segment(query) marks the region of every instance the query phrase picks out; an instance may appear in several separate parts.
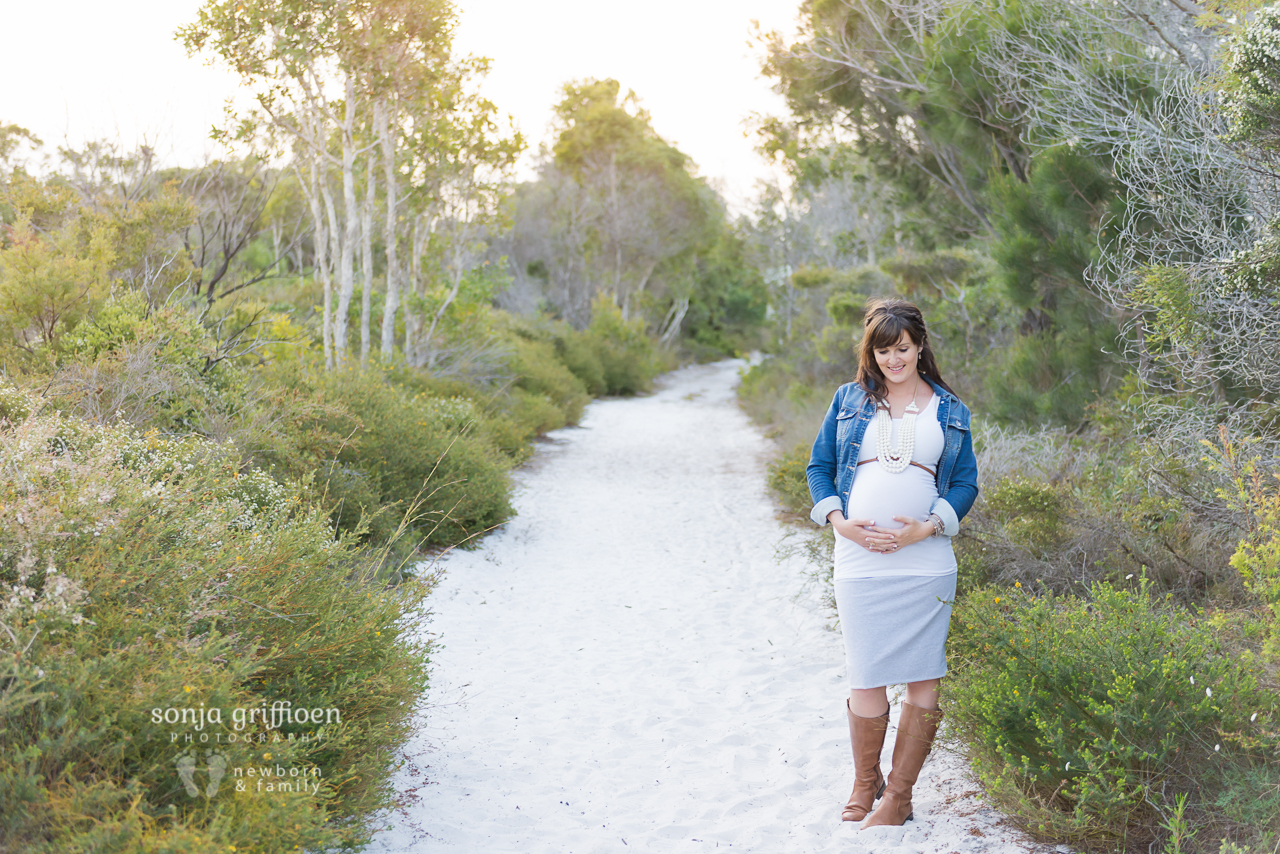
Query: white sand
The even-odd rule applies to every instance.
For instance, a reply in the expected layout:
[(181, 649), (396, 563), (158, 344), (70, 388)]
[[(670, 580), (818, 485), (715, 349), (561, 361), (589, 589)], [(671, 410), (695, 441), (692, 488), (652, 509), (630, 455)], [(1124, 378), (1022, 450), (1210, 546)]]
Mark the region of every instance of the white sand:
[[(440, 639), (428, 703), (397, 780), (403, 800), (369, 850), (377, 852), (700, 852), (721, 848), (760, 852), (1015, 852), (1034, 848), (975, 799), (976, 790), (959, 758), (936, 749), (915, 792), (915, 820), (900, 828), (859, 829), (839, 816), (852, 783), (841, 639), (816, 603), (794, 600), (802, 585), (800, 565), (778, 565), (773, 550), (783, 534), (763, 479), (770, 446), (733, 402), (738, 360), (668, 374), (652, 397), (592, 403), (580, 428), (559, 431), (518, 475), (517, 517), (475, 551), (450, 554), (429, 627)], [(886, 772), (894, 735), (891, 728), (884, 755)]]

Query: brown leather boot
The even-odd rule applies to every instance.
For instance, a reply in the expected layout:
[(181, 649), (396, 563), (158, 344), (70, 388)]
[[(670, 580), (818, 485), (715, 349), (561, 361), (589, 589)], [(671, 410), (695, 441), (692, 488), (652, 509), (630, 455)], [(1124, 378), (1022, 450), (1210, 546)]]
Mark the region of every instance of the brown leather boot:
[(868, 718), (853, 713), (846, 698), (846, 711), (848, 716), (855, 769), (855, 784), (849, 799), (842, 812), (842, 821), (860, 821), (870, 812), (875, 800), (883, 793), (886, 785), (879, 762), (889, 719), (888, 711), (881, 716)]
[(893, 761), (883, 798), (879, 806), (863, 825), (862, 829), (878, 826), (899, 826), (914, 818), (911, 799), (912, 791), (924, 762), (931, 749), (938, 726), (943, 716), (941, 710), (929, 710), (904, 702), (893, 751)]

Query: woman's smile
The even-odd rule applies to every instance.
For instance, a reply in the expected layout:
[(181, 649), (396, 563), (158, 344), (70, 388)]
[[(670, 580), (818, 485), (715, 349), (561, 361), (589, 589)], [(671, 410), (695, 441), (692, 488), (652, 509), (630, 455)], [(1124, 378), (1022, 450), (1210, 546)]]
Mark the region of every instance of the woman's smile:
[(896, 385), (910, 381), (917, 376), (916, 366), (921, 349), (905, 330), (899, 340), (894, 346), (874, 349), (874, 358), (886, 380)]

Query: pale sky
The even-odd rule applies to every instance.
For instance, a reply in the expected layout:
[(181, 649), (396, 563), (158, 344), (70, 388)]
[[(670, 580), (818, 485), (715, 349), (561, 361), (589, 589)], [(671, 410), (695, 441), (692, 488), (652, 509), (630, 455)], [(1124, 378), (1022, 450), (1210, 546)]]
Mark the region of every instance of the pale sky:
[[(799, 0), (652, 0), (642, 5), (583, 0), (458, 0), (462, 18), (455, 49), (493, 59), (491, 74), (481, 88), (503, 113), (510, 113), (534, 149), (543, 141), (560, 85), (571, 79), (613, 77), (640, 97), (660, 134), (686, 152), (739, 210), (768, 169), (745, 134), (744, 122), (752, 112), (780, 113), (782, 101), (758, 74), (758, 49), (751, 45), (751, 19), (791, 35)], [(174, 29), (193, 20), (201, 0), (139, 0), (7, 4), (0, 39), (0, 121), (29, 127), (50, 146), (100, 137), (119, 138), (129, 145), (147, 139), (169, 163), (191, 163), (218, 149), (207, 137), (210, 126), (221, 120), (224, 101), (236, 92), (237, 80), (188, 57), (173, 39)]]

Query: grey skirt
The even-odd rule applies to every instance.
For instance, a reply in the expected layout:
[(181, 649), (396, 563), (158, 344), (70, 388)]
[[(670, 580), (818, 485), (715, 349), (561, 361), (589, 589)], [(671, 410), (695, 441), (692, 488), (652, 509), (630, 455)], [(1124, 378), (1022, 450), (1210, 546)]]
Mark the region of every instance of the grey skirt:
[(940, 678), (946, 674), (945, 646), (956, 587), (956, 572), (939, 576), (905, 576), (837, 579), (834, 583), (839, 620), (845, 644), (848, 684), (851, 689), (863, 689)]

